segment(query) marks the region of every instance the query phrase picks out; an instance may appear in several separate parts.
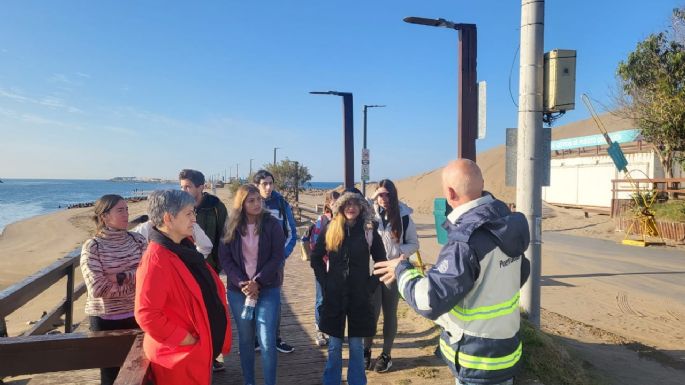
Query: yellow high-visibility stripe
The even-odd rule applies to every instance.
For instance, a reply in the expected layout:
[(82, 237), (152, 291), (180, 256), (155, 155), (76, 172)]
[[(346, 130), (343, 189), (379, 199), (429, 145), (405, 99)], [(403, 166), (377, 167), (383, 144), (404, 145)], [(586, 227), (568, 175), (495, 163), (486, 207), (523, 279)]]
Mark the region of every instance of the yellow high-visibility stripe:
[(461, 352), (458, 355), (459, 365), (466, 368), (481, 370), (499, 370), (511, 368), (520, 360), (522, 353), (522, 343), (519, 343), (517, 349), (512, 353), (506, 356), (500, 357), (482, 357), (469, 355)]
[(440, 343), (439, 345), (440, 349), (444, 356), (454, 364), (455, 364), (455, 360), (456, 354), (455, 350), (444, 340), (440, 338)]
[(522, 353), (522, 343), (520, 343), (515, 351), (507, 356), (499, 357), (483, 357), (475, 356), (460, 352), (457, 354), (453, 348), (444, 340), (440, 338), (440, 349), (443, 354), (451, 363), (455, 364), (455, 357), (458, 357), (459, 366), (471, 369), (484, 370), (499, 370), (511, 368), (520, 360)]
[(405, 270), (405, 271), (400, 277), (398, 283), (398, 290), (403, 299), (404, 299), (404, 295), (403, 294), (405, 285), (407, 284), (409, 280), (422, 277), (421, 273), (414, 268), (412, 268)]
[(504, 302), (497, 304), (488, 306), (484, 306), (471, 309), (466, 309), (455, 305), (449, 312), (461, 320), (465, 321), (482, 320), (495, 318), (501, 316), (510, 314), (518, 310), (519, 299), (520, 295), (517, 291), (513, 298)]

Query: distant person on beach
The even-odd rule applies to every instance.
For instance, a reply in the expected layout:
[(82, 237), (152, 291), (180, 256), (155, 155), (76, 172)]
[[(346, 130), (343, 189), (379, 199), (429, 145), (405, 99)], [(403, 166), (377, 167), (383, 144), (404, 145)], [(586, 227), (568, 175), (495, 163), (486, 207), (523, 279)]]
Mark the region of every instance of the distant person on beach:
[[(324, 232), (333, 217), (332, 207), (341, 194), (338, 191), (332, 190), (325, 194), (323, 214), (319, 216), (315, 222), (311, 227), (309, 233), (301, 239), (309, 249), (309, 253), (314, 250), (315, 246), (320, 234)], [(319, 346), (324, 346), (328, 344), (328, 336), (320, 330), (319, 326), (320, 318), (320, 307), (323, 301), (323, 295), (321, 286), (315, 278), (315, 316), (316, 338), (316, 344)], [(324, 256), (324, 262), (327, 263), (328, 257)]]
[[(218, 252), (219, 244), (227, 218), (227, 209), (220, 199), (214, 195), (203, 192), (205, 185), (205, 177), (200, 171), (189, 169), (183, 169), (179, 174), (179, 178), (181, 189), (191, 195), (195, 200), (195, 211), (197, 224), (202, 228), (212, 244), (212, 249), (206, 260), (218, 274), (220, 271), (220, 265), (218, 261)], [(213, 364), (213, 370), (216, 372), (225, 370), (224, 364), (215, 357)]]
[[(146, 240), (139, 234), (127, 231), (129, 216), (127, 203), (121, 195), (103, 195), (95, 204), (94, 215), (96, 234), (83, 244), (80, 260), (80, 265), (87, 289), (86, 313), (89, 317), (91, 331), (100, 331), (138, 328), (134, 315), (134, 302), (136, 279), (136, 273), (141, 257), (147, 246)], [(100, 375), (102, 385), (110, 385), (114, 383), (119, 371), (119, 367), (101, 368)]]
[[(284, 246), (284, 256), (286, 260), (289, 257), (295, 247), (297, 239), (297, 230), (295, 221), (291, 207), (281, 194), (274, 190), (274, 184), (275, 180), (273, 176), (269, 171), (263, 170), (258, 170), (253, 177), (253, 184), (258, 188), (263, 200), (265, 208), (270, 212), (272, 216), (278, 220), (282, 228), (285, 235)], [(290, 353), (294, 351), (294, 347), (282, 340), (280, 333), (280, 310), (279, 308), (277, 339), (276, 346), (278, 351), (284, 353)], [(255, 341), (255, 350), (260, 347)]]
[(385, 284), (390, 284), (397, 278), (399, 292), (410, 306), (420, 315), (433, 320), (443, 328), (438, 350), (456, 378), (456, 384), (511, 385), (521, 365), (522, 345), (519, 336), (520, 320), (519, 291), (529, 274), (529, 263), (523, 255), (529, 244), (529, 231), (526, 219), (521, 213), (512, 213), (506, 204), (483, 191), (483, 177), (476, 163), (467, 159), (459, 159), (449, 163), (442, 171), (443, 194), (453, 209), (444, 225), (448, 231), (448, 243), (442, 248), (434, 267), (425, 272), (425, 276), (407, 260), (407, 256), (403, 254), (397, 258), (375, 264), (375, 272)]
[[(419, 242), (416, 227), (411, 217), (413, 210), (399, 200), (397, 190), (394, 183), (388, 179), (384, 179), (379, 182), (378, 187), (372, 197), (375, 219), (378, 224), (378, 232), (382, 238), (388, 260), (396, 259), (401, 255), (410, 256), (419, 250)], [(379, 373), (387, 372), (392, 366), (391, 353), (393, 345), (397, 332), (397, 310), (399, 299), (396, 281), (386, 285), (379, 285), (374, 295), (375, 319), (377, 324), (382, 308), (383, 316), (383, 345), (382, 352), (373, 365), (371, 361), (371, 349), (373, 342), (373, 337), (365, 338), (365, 347), (364, 354), (366, 369), (375, 371)]]
[(281, 297), (281, 288), (283, 281), (284, 255), (283, 244), (285, 239), (281, 225), (263, 206), (259, 190), (250, 183), (239, 187), (235, 195), (227, 227), (220, 247), (219, 258), (228, 280), (228, 300), (238, 332), (243, 383), (247, 385), (255, 384), (255, 357), (254, 342), (256, 337), (261, 347), (261, 356), (264, 381), (266, 385), (276, 385), (277, 355), (276, 344), (278, 321)]
[(223, 233), (225, 224), (227, 217), (227, 210), (225, 206), (219, 198), (203, 191), (205, 186), (205, 177), (200, 171), (189, 169), (183, 169), (179, 174), (179, 180), (181, 189), (191, 195), (195, 200), (195, 208), (197, 223), (204, 231), (209, 238), (213, 246), (207, 260), (217, 273), (221, 270), (218, 261), (218, 244)]
[(185, 384), (210, 385), (214, 358), (221, 354), (228, 354), (231, 346), (231, 329), (226, 299), (226, 289), (218, 275), (199, 252), (191, 241), (195, 219), (195, 198), (180, 190), (153, 191), (148, 200), (148, 212), (154, 227), (150, 230), (148, 248), (143, 256), (136, 275), (135, 318), (145, 333), (143, 346), (146, 357), (150, 360), (154, 383), (168, 385)]
[[(328, 354), (323, 376), (323, 385), (341, 385), (342, 369), (342, 348), (346, 329), (349, 346), (349, 354), (347, 380), (348, 385), (363, 385), (367, 383), (364, 365), (363, 346), (363, 338), (373, 336), (376, 330), (376, 326), (372, 296), (379, 282), (372, 272), (369, 259), (378, 262), (386, 260), (385, 250), (380, 236), (377, 230), (377, 224), (373, 222), (373, 212), (366, 200), (356, 188), (345, 191), (336, 201), (332, 208), (334, 215), (332, 220), (318, 239), (311, 255), (311, 264), (316, 278), (323, 290), (323, 302), (320, 308), (320, 330), (329, 335)], [(328, 261), (324, 261), (324, 256), (328, 256)]]

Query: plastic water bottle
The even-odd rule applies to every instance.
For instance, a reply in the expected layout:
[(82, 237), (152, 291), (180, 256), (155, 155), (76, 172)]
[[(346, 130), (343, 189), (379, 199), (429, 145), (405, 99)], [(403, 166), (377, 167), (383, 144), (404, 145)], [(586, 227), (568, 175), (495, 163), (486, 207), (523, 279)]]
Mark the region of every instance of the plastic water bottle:
[(245, 320), (252, 320), (254, 317), (255, 308), (257, 300), (248, 296), (245, 301), (242, 313), (241, 314), (241, 318)]

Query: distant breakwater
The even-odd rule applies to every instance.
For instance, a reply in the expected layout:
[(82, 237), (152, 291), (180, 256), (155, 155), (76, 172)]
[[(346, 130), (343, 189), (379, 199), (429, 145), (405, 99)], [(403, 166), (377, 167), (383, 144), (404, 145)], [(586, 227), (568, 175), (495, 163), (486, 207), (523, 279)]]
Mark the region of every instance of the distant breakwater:
[[(82, 208), (93, 207), (95, 204), (94, 200), (90, 202), (87, 202), (72, 204), (66, 206), (66, 209)], [(147, 200), (147, 196), (142, 196), (138, 197), (126, 197), (124, 198), (127, 202), (132, 203), (143, 201)]]

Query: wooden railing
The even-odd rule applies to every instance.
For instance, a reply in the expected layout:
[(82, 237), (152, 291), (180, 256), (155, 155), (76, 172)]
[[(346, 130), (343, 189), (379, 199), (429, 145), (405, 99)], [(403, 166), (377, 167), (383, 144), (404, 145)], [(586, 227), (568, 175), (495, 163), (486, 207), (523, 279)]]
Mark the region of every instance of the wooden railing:
[[(76, 249), (54, 263), (20, 282), (5, 289), (0, 294), (0, 385), (3, 377), (11, 376), (119, 366), (123, 367), (114, 385), (144, 385), (149, 383), (148, 375), (149, 363), (145, 357), (142, 348), (143, 333), (139, 329), (96, 332), (73, 333), (73, 304), (86, 290), (85, 284), (81, 284), (74, 290), (74, 273), (80, 262), (80, 250)], [(14, 337), (8, 337), (5, 318), (65, 277), (67, 277), (66, 296), (56, 306), (29, 329)], [(53, 329), (63, 314), (65, 316), (64, 327), (64, 334), (40, 335)]]
[(73, 324), (73, 304), (86, 290), (85, 284), (81, 284), (74, 289), (74, 273), (80, 262), (80, 250), (76, 249), (54, 263), (18, 283), (7, 288), (0, 293), (0, 337), (7, 337), (8, 333), (5, 320), (6, 317), (49, 288), (66, 276), (66, 295), (60, 302), (29, 329), (20, 334), (24, 336), (38, 335), (54, 329), (53, 325), (57, 324), (62, 315), (65, 315), (64, 326), (65, 333), (71, 333)]

